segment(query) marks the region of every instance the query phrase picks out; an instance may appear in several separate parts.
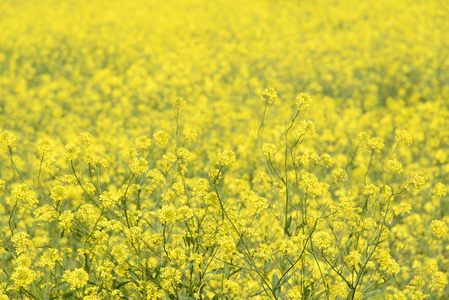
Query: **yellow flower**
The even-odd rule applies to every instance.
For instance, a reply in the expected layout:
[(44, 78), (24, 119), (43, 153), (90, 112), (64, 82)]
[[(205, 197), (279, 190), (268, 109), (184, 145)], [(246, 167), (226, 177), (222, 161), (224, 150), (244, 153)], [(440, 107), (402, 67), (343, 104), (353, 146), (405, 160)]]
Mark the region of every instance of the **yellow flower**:
[(226, 166), (232, 168), (236, 160), (236, 157), (233, 151), (231, 150), (224, 150), (224, 151), (218, 154), (218, 156), (221, 165)]
[(10, 132), (6, 130), (0, 134), (0, 144), (3, 148), (8, 149), (11, 147), (11, 148), (15, 146), (16, 137)]
[(149, 149), (152, 143), (151, 144), (151, 139), (146, 136), (141, 136), (137, 138), (135, 144), (136, 142), (136, 145), (137, 149), (142, 150), (144, 150)]
[(185, 100), (184, 100), (180, 97), (176, 97), (174, 103), (174, 107), (180, 110), (181, 109), (183, 109), (186, 105), (187, 107), (187, 104)]
[(313, 136), (315, 133), (315, 125), (313, 121), (309, 120), (302, 120), (300, 129), (298, 130), (298, 134), (302, 136), (309, 137)]
[(111, 208), (116, 204), (119, 199), (119, 197), (114, 193), (106, 191), (107, 192), (103, 192), (99, 197), (100, 200), (103, 205), (107, 208)]
[(76, 269), (72, 271), (70, 270), (66, 270), (63, 275), (63, 280), (71, 284), (71, 288), (73, 289), (77, 289), (82, 287), (86, 285), (88, 281), (88, 277), (89, 277), (88, 273), (81, 268), (76, 268)]
[(412, 172), (410, 181), (414, 186), (416, 189), (420, 189), (425, 183), (428, 178), (424, 176), (423, 172), (421, 171), (417, 172)]
[(444, 288), (448, 283), (447, 275), (445, 273), (441, 272), (436, 272), (434, 276), (433, 275), (432, 283), (440, 290)]
[(41, 155), (45, 155), (47, 153), (52, 151), (52, 147), (50, 143), (47, 139), (41, 139), (43, 140), (39, 140), (37, 144), (37, 147)]
[(347, 175), (344, 169), (339, 168), (332, 171), (332, 177), (334, 181), (336, 184), (347, 181)]
[(67, 144), (65, 147), (65, 156), (66, 160), (70, 161), (74, 161), (75, 160), (79, 157), (80, 151), (79, 147), (72, 143), (71, 144)]
[(270, 158), (275, 154), (277, 150), (275, 145), (270, 143), (267, 143), (262, 146), (262, 152), (265, 157)]
[(410, 145), (411, 145), (412, 141), (413, 140), (411, 135), (410, 134), (407, 130), (402, 130), (396, 135), (395, 140), (399, 142), (400, 143), (402, 143), (407, 146)]
[(446, 223), (444, 221), (434, 220), (433, 220), (430, 225), (430, 228), (433, 235), (441, 239), (445, 238), (448, 232), (448, 228)]
[(310, 96), (303, 93), (300, 93), (296, 98), (296, 103), (298, 107), (298, 110), (307, 110), (307, 108), (311, 105), (312, 101), (311, 97)]
[(401, 173), (402, 171), (402, 165), (398, 160), (394, 159), (392, 160), (388, 160), (385, 168), (386, 170), (387, 171), (395, 175), (397, 175)]
[(345, 257), (344, 260), (348, 265), (349, 267), (353, 268), (357, 266), (361, 263), (361, 254), (357, 251), (351, 251), (350, 254)]
[(143, 158), (135, 158), (131, 161), (130, 165), (130, 169), (132, 173), (138, 176), (144, 173), (148, 170), (148, 162)]
[(37, 275), (36, 272), (28, 267), (22, 266), (18, 266), (14, 271), (12, 275), (11, 274), (11, 278), (14, 282), (15, 288), (16, 290), (20, 290), (22, 288), (27, 288), (27, 286), (31, 284), (33, 281), (37, 279)]
[(328, 249), (331, 245), (331, 237), (329, 233), (322, 231), (321, 231), (314, 233), (312, 240), (316, 248), (323, 250)]
[(366, 142), (368, 142), (368, 146), (372, 148), (371, 149), (376, 151), (379, 152), (384, 148), (384, 144), (382, 140), (379, 138), (371, 138)]
[(153, 136), (154, 139), (157, 145), (162, 146), (166, 145), (168, 141), (168, 137), (167, 133), (162, 130), (158, 130), (160, 131), (155, 132)]
[(63, 201), (67, 196), (67, 189), (63, 186), (59, 185), (52, 188), (51, 193), (51, 198), (56, 201)]
[(262, 102), (263, 102), (270, 105), (274, 103), (277, 99), (277, 92), (272, 88), (268, 88), (270, 89), (264, 89), (262, 93)]
[(433, 194), (434, 194), (439, 198), (446, 196), (447, 190), (445, 186), (445, 185), (440, 182), (441, 183), (437, 183), (433, 189)]
[(59, 220), (58, 227), (62, 229), (67, 233), (71, 231), (72, 230), (74, 226), (72, 222), (74, 218), (74, 216), (72, 212), (68, 210), (66, 211), (65, 211), (59, 216)]

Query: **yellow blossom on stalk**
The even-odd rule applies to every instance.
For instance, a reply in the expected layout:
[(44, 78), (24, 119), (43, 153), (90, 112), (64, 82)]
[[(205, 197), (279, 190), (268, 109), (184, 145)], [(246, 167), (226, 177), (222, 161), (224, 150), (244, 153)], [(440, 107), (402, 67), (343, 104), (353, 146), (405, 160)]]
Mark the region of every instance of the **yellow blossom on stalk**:
[(231, 150), (224, 150), (224, 151), (218, 154), (218, 156), (221, 165), (226, 166), (232, 168), (236, 160), (236, 157), (233, 151)]
[(176, 97), (174, 103), (174, 107), (178, 109), (182, 109), (187, 106), (187, 102), (180, 97)]
[(399, 265), (390, 255), (387, 251), (383, 250), (379, 250), (377, 253), (376, 257), (378, 262), (379, 262), (379, 269), (389, 275), (394, 275), (398, 274), (400, 270), (400, 266)]
[(268, 88), (270, 89), (264, 89), (262, 93), (262, 102), (267, 104), (270, 105), (274, 103), (277, 99), (277, 92), (272, 88)]
[(392, 160), (388, 160), (385, 168), (386, 170), (387, 171), (395, 175), (397, 175), (401, 173), (402, 171), (402, 165), (398, 160), (394, 159)]
[(160, 131), (155, 132), (153, 136), (154, 139), (157, 145), (162, 146), (166, 145), (168, 141), (168, 137), (167, 133), (162, 130), (158, 130)]
[(341, 211), (346, 214), (351, 213), (354, 205), (354, 202), (351, 197), (343, 196), (339, 198), (339, 203), (338, 205)]
[(39, 202), (35, 195), (35, 193), (29, 189), (29, 187), (24, 183), (17, 185), (13, 188), (11, 193), (17, 203), (21, 203), (22, 205), (26, 205), (30, 207), (31, 208), (35, 208)]
[(177, 218), (181, 220), (183, 219), (184, 220), (188, 219), (194, 216), (194, 210), (191, 208), (187, 206), (183, 205), (184, 206), (179, 207), (177, 211)]
[(119, 243), (115, 245), (112, 248), (111, 254), (113, 255), (119, 264), (121, 264), (126, 261), (127, 258), (130, 253), (128, 247), (123, 243)]
[(171, 260), (175, 260), (184, 261), (187, 257), (185, 253), (184, 249), (180, 248), (181, 247), (177, 247), (169, 251), (169, 256)]
[(409, 203), (405, 202), (401, 202), (399, 205), (398, 209), (394, 212), (396, 212), (396, 214), (409, 213), (410, 213), (410, 212), (412, 208), (412, 207)]
[(79, 147), (72, 143), (71, 144), (67, 144), (65, 147), (65, 153), (64, 153), (66, 160), (70, 161), (74, 161), (75, 160), (79, 157), (80, 151)]
[(265, 143), (262, 147), (262, 152), (265, 157), (269, 158), (273, 157), (277, 150), (275, 145), (270, 143)]
[(292, 254), (295, 252), (295, 247), (294, 243), (292, 239), (283, 239), (281, 240), (280, 241), (279, 248), (277, 248), (281, 251), (286, 252), (286, 253), (291, 255)]
[(412, 183), (416, 189), (419, 189), (423, 187), (428, 178), (426, 177), (422, 171), (418, 171), (420, 172), (412, 172), (411, 174), (410, 183)]
[(272, 251), (270, 247), (266, 244), (263, 244), (259, 246), (255, 253), (255, 256), (263, 261), (269, 261), (271, 257), (272, 253)]
[(142, 233), (142, 228), (138, 227), (139, 226), (136, 226), (129, 228), (129, 231), (127, 233), (128, 238), (133, 241), (135, 241), (139, 239), (141, 237)]
[(40, 154), (43, 155), (52, 151), (52, 147), (49, 141), (50, 140), (44, 139), (38, 141), (37, 146), (38, 149)]
[(301, 300), (303, 299), (301, 291), (301, 287), (299, 286), (295, 286), (290, 289), (289, 290), (287, 295), (288, 297), (288, 299), (297, 300)]
[(314, 152), (307, 152), (302, 155), (300, 155), (298, 161), (299, 159), (300, 164), (301, 164), (306, 167), (308, 167), (315, 166), (317, 163), (319, 159), (319, 156)]
[(149, 138), (146, 136), (141, 136), (137, 138), (135, 144), (136, 142), (136, 145), (137, 149), (141, 150), (145, 150), (150, 148), (152, 143), (150, 138)]
[(370, 185), (366, 185), (364, 189), (364, 195), (371, 196), (375, 195), (379, 192), (379, 188), (373, 184), (368, 184)]
[(72, 271), (70, 270), (66, 270), (63, 275), (63, 280), (71, 284), (71, 288), (74, 290), (82, 287), (86, 285), (89, 277), (88, 273), (81, 268), (76, 269)]
[(119, 199), (119, 197), (114, 193), (108, 191), (104, 192), (98, 197), (105, 208), (111, 208), (116, 204)]
[(0, 135), (0, 145), (5, 149), (7, 149), (11, 148), (15, 146), (16, 137), (10, 131), (4, 130)]
[(194, 129), (190, 128), (184, 128), (183, 130), (183, 134), (185, 138), (187, 141), (192, 142), (196, 141), (198, 134)]
[(131, 161), (130, 165), (130, 169), (132, 173), (138, 176), (144, 173), (148, 170), (148, 162), (143, 158), (135, 158)]
[(97, 164), (101, 164), (102, 167), (105, 168), (108, 166), (108, 161), (105, 159), (95, 154), (89, 152), (85, 154), (84, 159), (83, 159), (86, 164), (89, 165), (89, 168), (97, 168)]
[(437, 289), (442, 290), (448, 283), (447, 275), (445, 273), (441, 272), (436, 272), (433, 277), (432, 280), (433, 285), (435, 285)]
[(54, 268), (56, 264), (56, 262), (62, 262), (62, 258), (59, 253), (58, 249), (51, 248), (47, 250), (39, 257), (39, 258), (38, 262), (36, 264), (37, 266), (50, 270)]
[(168, 164), (172, 163), (176, 162), (177, 158), (176, 155), (170, 152), (165, 153), (162, 157), (167, 165), (170, 165)]
[(192, 156), (191, 152), (185, 148), (183, 147), (181, 147), (177, 149), (178, 164), (179, 163), (186, 163), (190, 161)]
[(64, 186), (58, 185), (51, 189), (51, 198), (57, 202), (59, 201), (63, 201), (67, 196), (67, 190)]
[(165, 205), (160, 209), (158, 210), (157, 215), (160, 222), (163, 223), (173, 224), (178, 220), (178, 216), (176, 208), (172, 205)]
[(361, 254), (357, 251), (351, 251), (344, 259), (345, 263), (348, 264), (349, 267), (353, 268), (357, 266), (361, 263)]
[(407, 130), (401, 130), (403, 131), (399, 131), (399, 133), (395, 136), (395, 140), (400, 143), (402, 143), (407, 146), (411, 145), (412, 141), (413, 140), (411, 135), (410, 134)]
[(239, 290), (240, 286), (238, 283), (232, 280), (226, 279), (224, 282), (224, 287), (227, 292), (233, 294), (237, 294)]
[(327, 184), (319, 182), (317, 177), (313, 174), (308, 172), (304, 174), (303, 174), (299, 183), (299, 187), (303, 192), (308, 194), (310, 196), (314, 197), (321, 194), (328, 189), (329, 186)]
[(438, 263), (436, 259), (435, 259), (430, 258), (425, 261), (425, 268), (428, 275), (434, 275), (438, 270)]
[(347, 293), (347, 286), (345, 282), (341, 280), (337, 280), (334, 285), (331, 286), (330, 291), (334, 297), (346, 297)]
[(16, 290), (20, 290), (22, 288), (27, 288), (31, 283), (37, 279), (37, 276), (36, 271), (33, 270), (28, 267), (24, 266), (17, 266), (11, 276), (11, 278), (14, 282), (14, 287)]
[(300, 127), (299, 131), (298, 129), (298, 134), (301, 136), (310, 137), (314, 135), (315, 133), (315, 125), (313, 121), (309, 120), (302, 120)]
[(320, 231), (315, 233), (314, 234), (312, 238), (312, 239), (315, 246), (316, 247), (321, 250), (327, 250), (331, 245), (331, 237), (329, 233), (322, 231)]
[(66, 232), (71, 232), (74, 226), (73, 222), (72, 222), (74, 218), (74, 214), (71, 211), (67, 210), (68, 211), (64, 211), (59, 217), (59, 220), (58, 227), (62, 229)]
[(0, 189), (5, 189), (6, 181), (1, 179), (0, 180)]
[(445, 185), (440, 182), (441, 183), (437, 183), (433, 189), (433, 194), (440, 198), (444, 196), (446, 196), (447, 192)]
[(440, 239), (441, 239), (445, 238), (448, 232), (448, 228), (446, 223), (443, 221), (437, 220), (433, 220), (430, 225), (430, 227), (432, 234)]
[(368, 145), (371, 149), (376, 151), (379, 152), (384, 148), (384, 144), (382, 140), (379, 138), (369, 138), (368, 141)]
[(31, 267), (32, 261), (30, 256), (26, 254), (21, 254), (17, 257), (16, 261), (16, 265), (18, 266), (29, 267), (27, 268)]
[(308, 110), (306, 109), (311, 106), (312, 100), (310, 96), (303, 93), (300, 93), (296, 98), (296, 103), (298, 107), (298, 110)]
[(56, 219), (59, 215), (57, 211), (51, 206), (47, 204), (44, 205), (39, 207), (34, 210), (33, 214), (38, 222), (49, 222)]
[(94, 140), (92, 135), (91, 134), (87, 132), (84, 132), (80, 134), (80, 139), (84, 146), (88, 147), (92, 145)]
[(167, 288), (173, 285), (175, 285), (181, 282), (181, 273), (179, 270), (172, 267), (165, 267), (161, 269), (161, 277), (165, 280), (163, 280), (162, 284), (164, 288)]
[(210, 170), (209, 175), (210, 180), (214, 183), (215, 183), (219, 182), (222, 178), (222, 175), (219, 169), (216, 169), (214, 168)]
[(334, 181), (336, 184), (347, 181), (347, 175), (344, 169), (339, 168), (332, 171), (332, 177)]
[(22, 231), (17, 233), (11, 238), (11, 240), (14, 244), (15, 249), (18, 254), (23, 253), (30, 250), (34, 250), (35, 245), (34, 245), (33, 241), (29, 239), (29, 237), (28, 233)]
[(319, 156), (320, 164), (321, 164), (327, 168), (331, 167), (334, 163), (334, 161), (330, 155), (326, 153), (323, 154)]

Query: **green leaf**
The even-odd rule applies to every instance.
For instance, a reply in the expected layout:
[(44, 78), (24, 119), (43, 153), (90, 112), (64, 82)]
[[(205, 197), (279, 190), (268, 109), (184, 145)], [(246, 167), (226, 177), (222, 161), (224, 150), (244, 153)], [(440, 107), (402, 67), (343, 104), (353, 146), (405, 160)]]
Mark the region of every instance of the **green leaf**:
[(326, 291), (322, 291), (322, 292), (312, 298), (312, 300), (317, 300), (322, 298), (320, 298), (324, 293), (325, 295)]
[(90, 273), (89, 262), (89, 258), (87, 253), (85, 253), (84, 256), (85, 257), (84, 270), (88, 273)]
[(287, 282), (295, 273), (296, 272), (292, 272), (291, 274), (285, 277), (279, 285), (281, 288), (286, 282), (287, 284)]
[(123, 286), (132, 281), (126, 281), (124, 282), (118, 283), (115, 288), (115, 289), (119, 289)]
[(287, 221), (285, 225), (285, 230), (288, 231), (291, 225), (292, 221), (292, 216), (290, 216), (287, 220)]
[(103, 288), (103, 282), (102, 282), (99, 287), (97, 293), (100, 294), (102, 292)]
[(224, 272), (226, 279), (229, 279), (230, 271), (230, 269), (228, 265), (226, 263), (224, 267)]
[(364, 294), (362, 300), (365, 299), (367, 299), (372, 296), (381, 292), (381, 290), (374, 290), (369, 292), (368, 292)]
[(275, 272), (272, 277), (272, 287), (273, 291), (274, 291), (280, 287), (278, 285), (279, 281), (278, 277)]
[(64, 289), (70, 286), (70, 283), (66, 282), (62, 282), (60, 283), (54, 287), (53, 288), (52, 290), (55, 291), (59, 290)]

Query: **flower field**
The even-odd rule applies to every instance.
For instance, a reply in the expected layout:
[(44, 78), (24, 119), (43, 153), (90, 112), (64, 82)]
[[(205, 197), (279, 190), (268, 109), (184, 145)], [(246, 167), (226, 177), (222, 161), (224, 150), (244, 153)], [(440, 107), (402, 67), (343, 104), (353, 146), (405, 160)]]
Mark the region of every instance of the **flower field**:
[(0, 0), (0, 299), (189, 299), (214, 300), (223, 299), (362, 300), (449, 299), (449, 194), (449, 5), (447, 1), (259, 0), (189, 0), (142, 1), (94, 0), (61, 1)]

